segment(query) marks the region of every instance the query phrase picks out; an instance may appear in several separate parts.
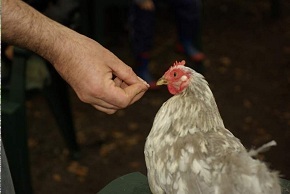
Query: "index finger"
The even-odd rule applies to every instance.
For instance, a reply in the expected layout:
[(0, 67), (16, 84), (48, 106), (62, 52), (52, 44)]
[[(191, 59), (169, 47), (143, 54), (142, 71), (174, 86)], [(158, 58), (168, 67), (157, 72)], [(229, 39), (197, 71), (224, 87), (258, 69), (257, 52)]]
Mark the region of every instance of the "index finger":
[(147, 90), (149, 88), (144, 84), (139, 82), (128, 86), (124, 88), (119, 87), (115, 87), (110, 90), (107, 90), (108, 94), (106, 95), (108, 96), (106, 100), (105, 98), (105, 101), (116, 106), (121, 107), (119, 108), (124, 108), (140, 99)]
[(117, 77), (122, 80), (127, 84), (129, 85), (134, 84), (140, 82), (146, 85), (148, 85), (147, 83), (136, 75), (131, 67), (122, 62), (121, 60), (117, 58), (118, 62), (116, 63), (110, 63), (109, 65), (111, 69), (113, 74)]

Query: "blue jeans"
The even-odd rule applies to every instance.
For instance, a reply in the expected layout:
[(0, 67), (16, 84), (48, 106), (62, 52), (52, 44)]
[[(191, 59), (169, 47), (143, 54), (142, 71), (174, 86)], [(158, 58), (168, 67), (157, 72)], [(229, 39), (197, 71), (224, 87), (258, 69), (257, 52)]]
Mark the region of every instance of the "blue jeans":
[[(155, 24), (155, 11), (148, 11), (140, 9), (136, 4), (133, 4), (130, 13), (129, 18), (131, 30), (131, 37), (133, 52), (136, 57), (140, 56), (143, 53), (148, 53), (151, 49), (154, 36)], [(176, 21), (176, 26), (179, 39), (181, 43), (187, 42), (193, 43), (197, 38), (199, 32), (200, 20), (201, 4), (200, 0), (169, 0), (169, 2), (175, 15)]]

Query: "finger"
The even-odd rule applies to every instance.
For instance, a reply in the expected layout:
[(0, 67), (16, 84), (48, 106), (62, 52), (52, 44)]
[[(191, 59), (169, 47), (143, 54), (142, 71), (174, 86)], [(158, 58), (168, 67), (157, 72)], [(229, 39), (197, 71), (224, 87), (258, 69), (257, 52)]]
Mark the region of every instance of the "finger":
[(130, 105), (134, 103), (140, 99), (145, 93), (146, 92), (141, 92), (135, 96), (131, 102)]
[(122, 82), (120, 86), (123, 90), (124, 88), (129, 87), (127, 86), (129, 85), (124, 82)]
[[(131, 102), (130, 105), (132, 104), (141, 98), (145, 93), (145, 92), (146, 91), (142, 92), (136, 95)], [(128, 86), (125, 82), (121, 82), (123, 83), (119, 86), (123, 89), (124, 89), (128, 87)]]
[(114, 80), (115, 84), (117, 87), (121, 87), (121, 86), (124, 82), (119, 78), (117, 76)]
[(112, 70), (114, 75), (124, 82), (125, 82), (129, 85), (134, 84), (140, 82), (145, 84), (146, 85), (147, 83), (136, 75), (132, 69), (132, 68), (128, 66), (121, 61), (119, 62), (121, 63), (110, 63), (110, 67)]
[(138, 76), (137, 77), (139, 80), (141, 82), (147, 86), (147, 88), (150, 88), (150, 85), (148, 83)]
[(106, 101), (94, 96), (90, 96), (86, 99), (87, 100), (83, 102), (85, 102), (94, 105), (92, 106), (96, 105), (100, 107), (103, 107), (105, 109), (119, 109), (121, 108), (109, 102), (106, 102)]
[[(145, 93), (145, 92), (146, 91), (142, 92), (136, 95), (132, 100), (130, 104), (131, 105), (132, 104), (141, 98)], [(124, 89), (128, 87), (128, 86), (125, 82), (121, 82), (123, 83), (119, 86), (123, 89)]]
[(93, 105), (93, 107), (100, 111), (105, 113), (108, 114), (113, 114), (118, 110), (116, 109), (111, 109), (105, 108), (101, 106), (97, 105)]
[[(124, 89), (125, 88), (129, 86), (126, 82), (122, 82), (120, 86), (120, 87)], [(150, 85), (146, 83), (145, 84), (147, 87), (148, 89), (150, 86)], [(142, 83), (143, 81), (139, 76), (138, 78)]]
[[(103, 87), (102, 91), (103, 91), (102, 95), (89, 95), (82, 101), (91, 104), (97, 108), (98, 110), (105, 111), (108, 109), (116, 110), (127, 107), (133, 99), (135, 97), (127, 95), (125, 89), (129, 87), (126, 83), (121, 81), (119, 78), (115, 78), (115, 79), (110, 81), (108, 85)], [(147, 87), (142, 84), (138, 83), (137, 85), (141, 88), (136, 91), (136, 94), (139, 93), (138, 90), (146, 92), (147, 88)]]
[(142, 96), (142, 92), (144, 94), (147, 90), (148, 88), (141, 83), (138, 83), (130, 85), (128, 87), (122, 88), (115, 88), (115, 90), (112, 90), (111, 93), (111, 99), (109, 99), (110, 102), (114, 102), (114, 105), (120, 107), (120, 108), (124, 108), (136, 101), (138, 98), (139, 100), (139, 96)]

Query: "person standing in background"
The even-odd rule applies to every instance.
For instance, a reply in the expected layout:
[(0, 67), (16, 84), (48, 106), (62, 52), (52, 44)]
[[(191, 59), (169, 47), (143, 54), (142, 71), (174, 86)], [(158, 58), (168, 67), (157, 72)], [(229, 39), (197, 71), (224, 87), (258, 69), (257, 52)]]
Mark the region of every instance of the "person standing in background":
[[(150, 51), (152, 50), (154, 35), (155, 27), (155, 23), (156, 1), (152, 0), (133, 0), (129, 16), (130, 28), (130, 35), (132, 43), (133, 54), (135, 59), (136, 66), (135, 70), (138, 76), (147, 81), (152, 89), (156, 88), (156, 80), (152, 76), (149, 69), (150, 55)], [(175, 16), (176, 20), (176, 25), (178, 36), (178, 40), (176, 44), (176, 50), (187, 55), (193, 62), (200, 62), (204, 60), (205, 56), (202, 52), (197, 49), (197, 45), (196, 41), (198, 34), (200, 30), (201, 6), (200, 0), (170, 0), (169, 2), (171, 6)]]

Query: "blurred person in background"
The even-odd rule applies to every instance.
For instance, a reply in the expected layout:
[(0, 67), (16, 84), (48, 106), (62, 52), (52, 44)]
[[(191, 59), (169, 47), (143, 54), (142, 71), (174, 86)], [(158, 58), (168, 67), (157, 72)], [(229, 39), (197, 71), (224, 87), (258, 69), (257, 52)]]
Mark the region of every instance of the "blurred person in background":
[[(156, 81), (152, 76), (149, 69), (150, 56), (150, 52), (152, 48), (153, 41), (155, 28), (155, 22), (156, 2), (155, 0), (133, 0), (132, 5), (130, 12), (129, 18), (130, 26), (131, 31), (130, 34), (132, 41), (132, 47), (136, 65), (136, 69), (135, 70), (138, 76), (148, 82), (152, 89), (157, 88)], [(197, 37), (200, 30), (201, 10), (201, 4), (200, 0), (170, 0), (170, 5), (175, 14), (177, 32), (178, 36), (178, 40), (176, 44), (176, 51), (185, 54), (189, 57), (192, 62), (200, 62), (204, 60), (206, 55), (197, 49)]]

